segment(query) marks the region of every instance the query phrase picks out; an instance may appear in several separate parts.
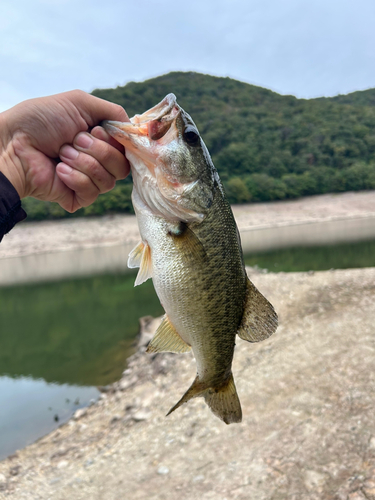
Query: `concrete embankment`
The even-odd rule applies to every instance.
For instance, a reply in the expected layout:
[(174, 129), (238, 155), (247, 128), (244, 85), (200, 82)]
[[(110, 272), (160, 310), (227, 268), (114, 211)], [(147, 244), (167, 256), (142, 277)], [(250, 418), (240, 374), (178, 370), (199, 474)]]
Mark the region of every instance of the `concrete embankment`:
[[(0, 247), (0, 286), (33, 282), (52, 280), (114, 272), (125, 272), (127, 268), (127, 257), (130, 251), (140, 241), (135, 216), (116, 216), (93, 219), (80, 219), (24, 224), (18, 226), (6, 237)], [(235, 206), (233, 210), (238, 224), (245, 253), (303, 245), (318, 245), (375, 239), (375, 192), (370, 192), (316, 196), (293, 201)]]

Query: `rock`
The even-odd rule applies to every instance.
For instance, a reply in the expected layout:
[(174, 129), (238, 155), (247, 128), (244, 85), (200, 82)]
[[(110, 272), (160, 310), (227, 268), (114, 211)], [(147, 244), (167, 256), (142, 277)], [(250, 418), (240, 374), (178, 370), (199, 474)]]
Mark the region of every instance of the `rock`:
[(312, 491), (321, 490), (326, 482), (328, 477), (324, 474), (313, 470), (307, 470), (304, 474), (305, 478), (304, 483), (308, 491)]
[(165, 466), (159, 466), (157, 472), (160, 475), (167, 475), (169, 472), (169, 468)]
[(68, 461), (64, 460), (63, 460), (59, 462), (58, 461), (57, 467), (58, 469), (62, 469), (67, 467), (68, 465)]
[(204, 476), (202, 475), (198, 475), (193, 477), (193, 482), (195, 483), (200, 482), (204, 480)]
[(133, 378), (124, 377), (126, 378), (122, 378), (119, 382), (118, 387), (120, 391), (124, 391), (131, 387), (131, 386), (135, 385), (137, 381), (137, 377), (131, 377)]
[(0, 483), (5, 483), (6, 481), (6, 477), (5, 475), (0, 473)]
[(146, 316), (139, 319), (140, 324), (140, 336), (138, 342), (137, 348), (146, 347), (152, 338), (162, 320), (162, 317), (156, 318), (150, 316)]
[(366, 481), (363, 487), (363, 492), (365, 495), (367, 500), (375, 500), (375, 480), (369, 480), (371, 481)]
[(374, 436), (372, 437), (371, 438), (369, 444), (369, 448), (373, 450), (375, 450), (375, 436)]
[(143, 421), (149, 419), (152, 413), (144, 409), (140, 409), (132, 415), (132, 419), (137, 422)]
[(82, 408), (75, 411), (73, 419), (77, 420), (81, 418), (87, 414), (87, 408)]
[(21, 466), (20, 465), (16, 465), (16, 466), (11, 467), (9, 471), (10, 475), (14, 476), (18, 475), (21, 469)]
[(368, 500), (366, 496), (360, 491), (355, 491), (357, 492), (350, 493), (348, 496), (348, 500)]

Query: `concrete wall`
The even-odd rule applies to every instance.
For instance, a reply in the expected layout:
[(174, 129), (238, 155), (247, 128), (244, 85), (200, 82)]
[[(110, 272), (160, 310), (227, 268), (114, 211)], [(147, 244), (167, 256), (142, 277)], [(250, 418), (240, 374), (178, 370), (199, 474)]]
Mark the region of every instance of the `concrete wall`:
[[(127, 258), (134, 245), (115, 245), (89, 248), (82, 248), (71, 251), (48, 253), (42, 253), (12, 258), (0, 259), (0, 286), (33, 282), (48, 281), (120, 271), (127, 271)], [(259, 228), (241, 231), (241, 236), (244, 253), (297, 246), (305, 246), (331, 244), (345, 242), (375, 239), (375, 217), (346, 218)]]
[(337, 218), (329, 220), (305, 222), (270, 227), (266, 227), (241, 231), (241, 238), (244, 253), (248, 253), (283, 248), (301, 246), (313, 246), (375, 239), (375, 216), (368, 216), (366, 217), (344, 218)]

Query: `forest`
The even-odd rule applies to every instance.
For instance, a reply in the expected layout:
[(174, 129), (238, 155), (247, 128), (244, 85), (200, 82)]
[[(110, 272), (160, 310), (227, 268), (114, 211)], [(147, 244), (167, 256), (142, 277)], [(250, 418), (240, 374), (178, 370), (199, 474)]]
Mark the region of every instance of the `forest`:
[[(301, 99), (288, 95), (280, 95), (270, 90), (231, 79), (190, 72), (173, 72), (142, 82), (131, 82), (113, 89), (99, 89), (92, 91), (93, 95), (122, 105), (130, 116), (143, 112), (157, 103), (171, 91), (177, 96), (178, 102), (193, 118), (210, 152), (231, 203), (243, 203), (290, 199), (310, 195), (337, 192), (375, 189), (375, 88), (327, 98)], [(119, 182), (111, 192), (101, 195), (94, 204), (69, 215), (56, 204), (43, 202), (30, 198), (23, 201), (29, 220), (34, 220), (118, 213), (132, 213), (131, 194), (131, 178)]]

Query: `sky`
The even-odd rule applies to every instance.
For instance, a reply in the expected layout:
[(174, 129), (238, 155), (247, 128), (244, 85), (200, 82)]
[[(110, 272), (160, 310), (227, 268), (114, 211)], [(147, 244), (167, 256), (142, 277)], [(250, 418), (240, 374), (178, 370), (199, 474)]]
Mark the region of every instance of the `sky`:
[(176, 0), (18, 0), (0, 0), (0, 112), (24, 100), (78, 88), (89, 92), (96, 88), (108, 88), (123, 85), (130, 81), (140, 81), (172, 71), (195, 71), (220, 76), (226, 76), (271, 89), (282, 94), (290, 94), (303, 98), (335, 95), (375, 87), (375, 0), (192, 0), (181, 2)]

